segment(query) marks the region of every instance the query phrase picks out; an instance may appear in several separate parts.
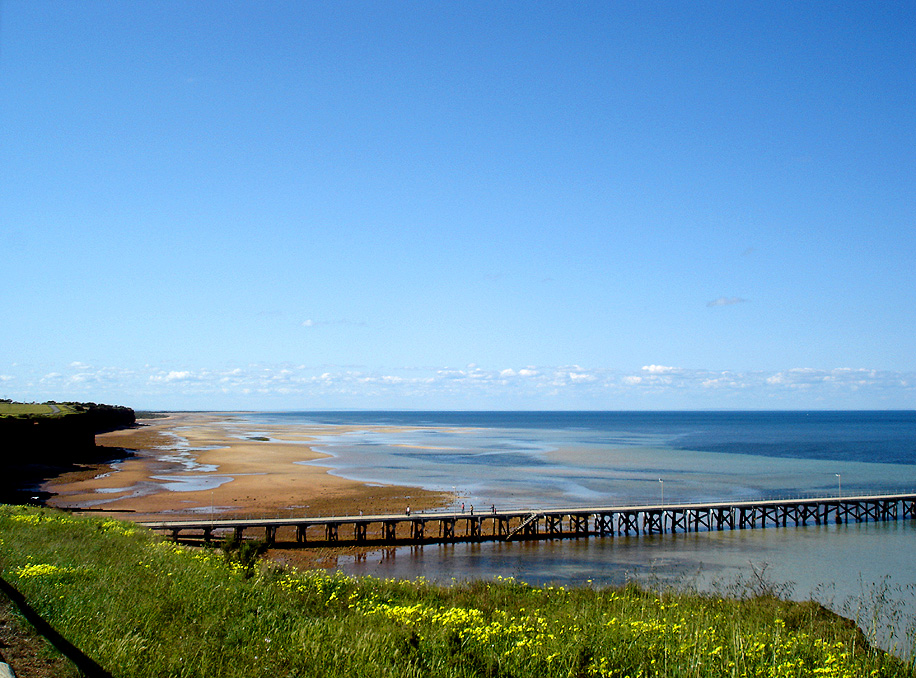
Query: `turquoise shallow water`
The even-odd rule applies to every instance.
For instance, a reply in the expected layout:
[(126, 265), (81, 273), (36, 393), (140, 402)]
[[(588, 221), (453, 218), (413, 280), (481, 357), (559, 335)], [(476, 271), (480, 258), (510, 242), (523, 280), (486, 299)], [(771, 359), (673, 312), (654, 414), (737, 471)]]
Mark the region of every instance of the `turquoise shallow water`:
[[(253, 433), (260, 424), (350, 425), (353, 433), (323, 436), (314, 447), (333, 456), (317, 463), (351, 479), (456, 491), (460, 501), (486, 508), (493, 502), (501, 508), (654, 503), (665, 501), (702, 501), (883, 492), (910, 492), (916, 489), (916, 412), (502, 413), (349, 412), (258, 414), (246, 419)], [(767, 582), (798, 599), (812, 597), (871, 626), (875, 599), (883, 599), (880, 618), (895, 625), (896, 635), (878, 628), (883, 645), (905, 644), (905, 629), (916, 616), (913, 591), (916, 587), (916, 520), (890, 523), (795, 527), (647, 537), (397, 548), (362, 559), (340, 559), (343, 571), (387, 577), (423, 577), (438, 580), (509, 576), (532, 582), (619, 584), (633, 578), (661, 585), (694, 586), (705, 591), (733, 591)]]
[(639, 503), (656, 503), (664, 495), (669, 501), (704, 501), (916, 490), (916, 412), (726, 413), (641, 412), (637, 413), (566, 412), (562, 413), (404, 413), (287, 413), (253, 415), (251, 425), (297, 423), (356, 426), (352, 433), (327, 435), (312, 446), (333, 458), (314, 463), (333, 467), (335, 473), (355, 480), (417, 486), (460, 493), (462, 501), (480, 506), (525, 507)]

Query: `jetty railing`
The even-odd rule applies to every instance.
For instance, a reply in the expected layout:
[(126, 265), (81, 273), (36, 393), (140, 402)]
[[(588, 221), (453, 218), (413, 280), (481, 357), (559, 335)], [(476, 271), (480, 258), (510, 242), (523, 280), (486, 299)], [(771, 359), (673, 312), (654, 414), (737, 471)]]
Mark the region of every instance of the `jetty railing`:
[(364, 545), (369, 546), (575, 538), (598, 536), (606, 538), (706, 531), (749, 529), (835, 523), (876, 522), (916, 518), (916, 493), (721, 502), (693, 502), (641, 505), (476, 511), (455, 511), (347, 516), (192, 520), (148, 522), (142, 524), (153, 530), (169, 533), (173, 539), (210, 541), (228, 535), (241, 540), (253, 531), (262, 531), (267, 544), (304, 547)]

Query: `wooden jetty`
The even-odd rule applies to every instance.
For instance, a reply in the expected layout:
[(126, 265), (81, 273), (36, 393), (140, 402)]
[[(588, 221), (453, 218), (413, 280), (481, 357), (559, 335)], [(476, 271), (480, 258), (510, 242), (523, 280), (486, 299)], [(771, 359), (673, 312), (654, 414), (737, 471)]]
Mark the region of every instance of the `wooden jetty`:
[(321, 517), (238, 519), (146, 522), (142, 524), (153, 530), (169, 533), (174, 540), (209, 540), (231, 536), (240, 539), (259, 531), (268, 544), (301, 547), (365, 545), (369, 546), (575, 538), (594, 536), (611, 537), (762, 528), (778, 526), (898, 520), (916, 518), (916, 494), (875, 495), (728, 502), (538, 509), (474, 513), (442, 511), (424, 513)]

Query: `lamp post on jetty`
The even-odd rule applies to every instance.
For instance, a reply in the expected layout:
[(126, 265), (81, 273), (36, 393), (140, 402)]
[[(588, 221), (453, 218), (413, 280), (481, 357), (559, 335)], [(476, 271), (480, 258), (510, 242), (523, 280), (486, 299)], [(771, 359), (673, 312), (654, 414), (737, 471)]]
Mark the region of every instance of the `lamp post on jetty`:
[(660, 477), (659, 481), (661, 488), (661, 505), (664, 506), (664, 481)]
[(835, 473), (835, 475), (838, 479), (838, 498), (841, 498), (842, 493), (841, 488), (841, 474), (839, 473)]

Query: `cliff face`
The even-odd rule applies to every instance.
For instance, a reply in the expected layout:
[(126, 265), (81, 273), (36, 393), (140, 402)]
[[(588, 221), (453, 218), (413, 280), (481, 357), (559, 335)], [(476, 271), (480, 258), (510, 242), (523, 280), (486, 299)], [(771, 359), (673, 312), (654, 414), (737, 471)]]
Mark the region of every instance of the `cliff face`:
[(130, 408), (89, 403), (69, 403), (67, 414), (47, 416), (10, 416), (0, 418), (0, 502), (13, 503), (41, 496), (31, 488), (41, 481), (85, 463), (98, 463), (111, 458), (111, 452), (95, 446), (95, 434), (135, 425), (135, 412)]

